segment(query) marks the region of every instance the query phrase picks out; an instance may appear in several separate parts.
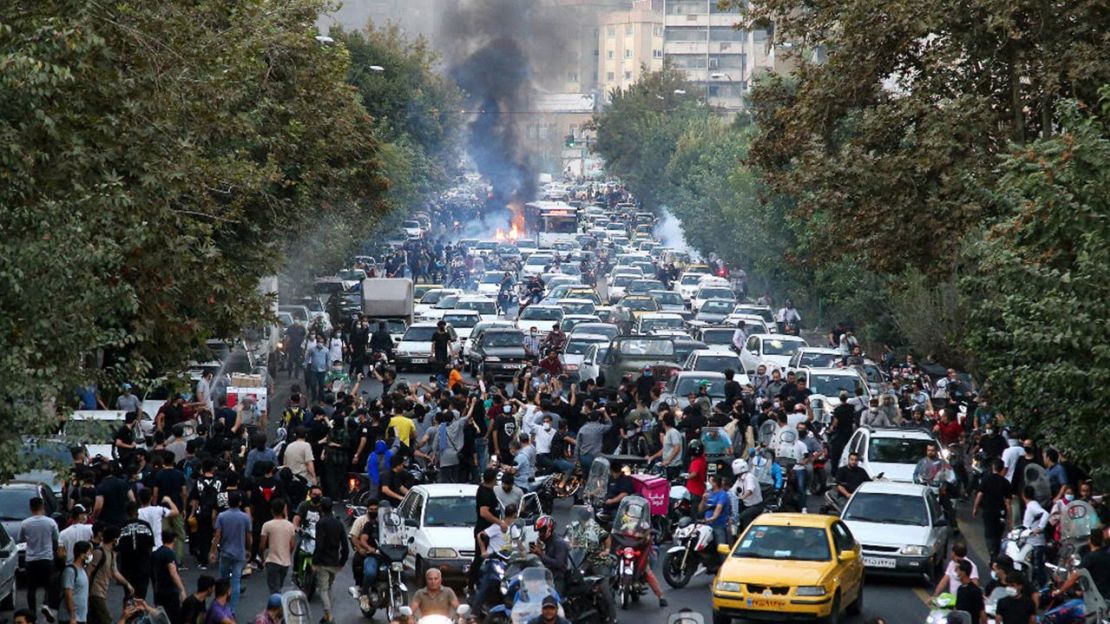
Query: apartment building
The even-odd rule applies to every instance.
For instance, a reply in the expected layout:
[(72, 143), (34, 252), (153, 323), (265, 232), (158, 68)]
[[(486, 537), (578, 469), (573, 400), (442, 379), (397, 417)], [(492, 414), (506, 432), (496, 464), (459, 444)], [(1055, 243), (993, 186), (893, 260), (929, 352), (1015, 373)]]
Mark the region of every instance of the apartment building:
[(597, 30), (599, 55), (597, 65), (598, 89), (607, 104), (614, 90), (625, 89), (637, 82), (643, 73), (661, 70), (663, 66), (664, 52), (664, 37), (663, 12), (652, 10), (649, 3), (621, 11), (614, 11), (603, 15)]

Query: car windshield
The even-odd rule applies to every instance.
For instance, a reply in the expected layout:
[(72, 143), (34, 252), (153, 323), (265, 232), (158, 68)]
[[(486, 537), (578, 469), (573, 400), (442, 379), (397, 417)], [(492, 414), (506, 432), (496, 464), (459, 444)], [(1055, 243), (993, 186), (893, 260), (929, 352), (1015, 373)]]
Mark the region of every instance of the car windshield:
[(476, 509), (473, 497), (432, 497), (427, 500), (424, 516), (424, 527), (463, 527), (474, 526), (477, 520)]
[(525, 263), (525, 266), (540, 267), (544, 266), (553, 262), (553, 257), (545, 254), (531, 254)]
[(725, 379), (721, 378), (714, 378), (708, 379), (692, 375), (680, 377), (672, 393), (678, 396), (685, 397), (691, 393), (697, 393), (699, 389), (699, 385), (704, 381), (708, 381), (710, 384), (708, 391), (709, 396), (724, 396), (724, 389)]
[(557, 307), (549, 307), (529, 306), (521, 314), (519, 318), (523, 320), (557, 321), (561, 319), (564, 314), (562, 309)]
[(478, 300), (471, 300), (469, 301), (461, 301), (457, 302), (454, 309), (463, 310), (473, 310), (479, 312), (480, 315), (497, 315), (496, 302), (492, 301)]
[(801, 341), (776, 339), (767, 339), (762, 342), (764, 355), (793, 355), (799, 349), (805, 346), (805, 342)]
[(672, 341), (668, 340), (646, 339), (628, 339), (619, 341), (618, 346), (620, 354), (631, 356), (652, 356), (669, 357), (674, 355), (674, 346)]
[(5, 521), (20, 521), (30, 516), (29, 505), (30, 499), (36, 496), (38, 492), (33, 488), (24, 488), (6, 487), (0, 489), (0, 520)]
[(411, 342), (430, 342), (437, 328), (433, 326), (422, 326), (420, 327), (412, 327), (407, 330), (402, 338), (402, 341)]
[(708, 298), (731, 300), (735, 300), (735, 295), (730, 288), (718, 287), (712, 287), (708, 288), (701, 288), (698, 293), (697, 298), (702, 299), (710, 299)]
[(631, 298), (623, 299), (620, 304), (623, 307), (629, 310), (642, 311), (654, 311), (658, 310), (658, 305), (652, 298)]
[(695, 285), (699, 282), (701, 275), (699, 274), (684, 274), (680, 279), (680, 285)]
[(884, 380), (881, 372), (877, 365), (870, 364), (866, 364), (856, 367), (866, 376), (868, 383), (882, 383)]
[(719, 372), (723, 372), (727, 369), (740, 370), (740, 361), (734, 356), (723, 356), (701, 355), (696, 358), (693, 364), (693, 370)]
[(658, 290), (654, 290), (649, 293), (660, 305), (672, 305), (681, 306), (685, 304), (681, 296), (677, 293), (672, 291)]
[(337, 275), (341, 280), (348, 281), (361, 280), (366, 278), (366, 273), (360, 269), (353, 269), (349, 270), (342, 270), (337, 273)]
[(857, 492), (841, 515), (841, 519), (885, 524), (919, 526), (929, 525), (925, 500), (919, 496), (885, 494), (869, 492)]
[(472, 328), (480, 321), (480, 317), (477, 315), (464, 315), (453, 314), (449, 315), (445, 315), (442, 320), (448, 324), (456, 328)]
[(568, 314), (580, 314), (587, 315), (595, 313), (596, 308), (595, 304), (591, 302), (560, 302), (559, 305)]
[(732, 302), (724, 300), (709, 300), (704, 303), (700, 310), (702, 313), (713, 314), (727, 315), (732, 313), (735, 306)]
[(926, 456), (926, 447), (933, 442), (927, 439), (913, 438), (901, 438), (871, 437), (866, 459), (870, 462), (910, 464), (916, 464)]
[(111, 441), (114, 437), (115, 433), (124, 423), (123, 419), (115, 420), (70, 420), (65, 423), (64, 431), (67, 438), (82, 442), (103, 443)]
[(500, 273), (487, 273), (481, 279), (480, 283), (485, 284), (500, 284), (504, 276)]
[(636, 279), (635, 276), (630, 275), (626, 274), (616, 275), (611, 284), (612, 286), (621, 287), (627, 287), (630, 283)]
[(629, 293), (648, 293), (652, 290), (660, 289), (662, 285), (660, 282), (653, 280), (636, 280), (629, 284), (628, 289)]
[(524, 336), (522, 332), (510, 332), (501, 331), (495, 332), (485, 333), (481, 343), (483, 347), (488, 348), (516, 347), (523, 345)]
[(844, 375), (810, 374), (807, 378), (808, 387), (814, 394), (818, 394), (830, 397), (837, 397), (841, 391), (848, 392), (850, 396), (855, 396), (855, 392), (857, 388), (862, 388), (863, 384), (861, 379), (855, 375)]
[(586, 323), (575, 326), (576, 333), (585, 333), (603, 335), (610, 339), (615, 338), (620, 332), (619, 328), (615, 325), (591, 323)]
[(805, 561), (829, 561), (831, 556), (827, 534), (824, 528), (757, 525), (752, 525), (744, 535), (731, 556), (738, 558), (748, 558)]
[(839, 354), (832, 353), (812, 352), (802, 352), (799, 357), (799, 366), (804, 367), (821, 368), (832, 367), (840, 358)]
[(640, 326), (643, 331), (651, 331), (663, 329), (682, 329), (684, 325), (682, 318), (653, 318), (651, 319), (643, 319)]
[(567, 342), (565, 349), (565, 354), (572, 355), (579, 355), (584, 354), (591, 345), (603, 342), (600, 340), (594, 340), (572, 339)]
[(439, 290), (429, 290), (420, 300), (420, 304), (433, 305), (439, 302), (440, 299), (445, 296), (445, 291)]
[(433, 307), (437, 309), (454, 309), (458, 302), (459, 296), (454, 294), (441, 297), (439, 300)]
[(21, 453), (22, 464), (23, 468), (31, 470), (56, 470), (66, 468), (72, 468), (73, 460), (69, 446), (64, 442), (57, 440), (28, 440), (23, 445)]
[(711, 329), (703, 330), (701, 334), (701, 340), (707, 344), (714, 345), (731, 345), (734, 329)]
[(755, 306), (738, 305), (735, 310), (735, 313), (739, 313), (757, 315), (764, 319), (764, 321), (769, 323), (774, 321), (774, 317), (772, 313), (769, 309)]

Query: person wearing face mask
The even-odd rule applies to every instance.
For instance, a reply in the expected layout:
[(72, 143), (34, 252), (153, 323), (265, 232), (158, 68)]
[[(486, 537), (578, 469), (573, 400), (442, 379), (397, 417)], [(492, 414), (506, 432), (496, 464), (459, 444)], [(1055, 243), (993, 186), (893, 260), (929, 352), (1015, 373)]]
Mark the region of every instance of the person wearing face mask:
[(1001, 433), (994, 422), (992, 421), (986, 423), (982, 430), (982, 434), (979, 439), (979, 449), (985, 456), (988, 460), (997, 458), (1001, 459), (1003, 453), (1008, 446), (1006, 439)]
[(325, 380), (328, 370), (329, 352), (323, 336), (317, 336), (315, 341), (305, 353), (305, 375), (306, 389), (315, 401), (322, 401), (324, 396)]
[(514, 474), (507, 473), (502, 476), (500, 485), (494, 488), (495, 495), (502, 510), (515, 506), (519, 508), (524, 492), (520, 487), (515, 484), (516, 479)]
[(879, 408), (879, 398), (871, 398), (869, 407), (860, 415), (860, 426), (864, 426), (874, 428), (888, 428), (893, 426), (886, 413)]
[(538, 360), (541, 350), (541, 343), (538, 334), (537, 327), (531, 326), (528, 335), (525, 336), (522, 344), (528, 357), (533, 360)]
[(349, 534), (354, 554), (352, 561), (352, 567), (356, 583), (361, 591), (359, 598), (360, 606), (365, 612), (370, 606), (369, 594), (378, 576), (381, 562), (378, 557), (379, 551), (379, 524), (378, 520), (379, 506), (377, 499), (369, 499), (367, 503), (366, 513), (358, 517), (352, 525)]

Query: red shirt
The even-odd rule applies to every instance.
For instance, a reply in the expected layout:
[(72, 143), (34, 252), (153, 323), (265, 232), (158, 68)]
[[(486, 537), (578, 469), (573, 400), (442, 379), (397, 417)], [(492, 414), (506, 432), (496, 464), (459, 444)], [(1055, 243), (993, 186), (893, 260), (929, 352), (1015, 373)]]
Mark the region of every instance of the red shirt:
[(707, 459), (703, 456), (699, 456), (692, 459), (689, 466), (686, 488), (692, 494), (700, 497), (704, 496), (706, 489), (707, 467)]
[(949, 420), (951, 421), (938, 423), (936, 427), (939, 440), (942, 444), (947, 445), (959, 442), (960, 435), (964, 432), (962, 427), (956, 420)]
[(539, 363), (539, 367), (553, 377), (557, 377), (563, 373), (563, 367), (561, 361), (557, 359), (543, 358)]

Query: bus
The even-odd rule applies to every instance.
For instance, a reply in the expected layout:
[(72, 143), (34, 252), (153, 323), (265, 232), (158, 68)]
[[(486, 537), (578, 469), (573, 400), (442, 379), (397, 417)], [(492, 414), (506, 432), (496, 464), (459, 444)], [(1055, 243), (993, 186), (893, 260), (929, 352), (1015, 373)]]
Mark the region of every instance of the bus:
[(525, 205), (525, 230), (529, 236), (535, 235), (538, 247), (542, 249), (551, 248), (558, 242), (575, 242), (578, 231), (578, 212), (576, 208), (564, 202), (544, 201), (537, 201)]

